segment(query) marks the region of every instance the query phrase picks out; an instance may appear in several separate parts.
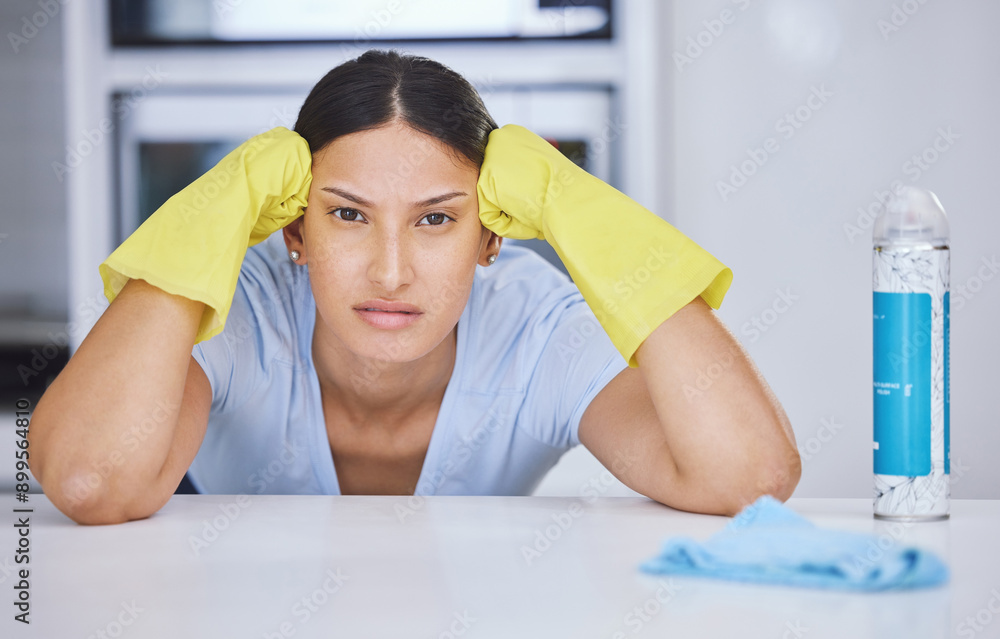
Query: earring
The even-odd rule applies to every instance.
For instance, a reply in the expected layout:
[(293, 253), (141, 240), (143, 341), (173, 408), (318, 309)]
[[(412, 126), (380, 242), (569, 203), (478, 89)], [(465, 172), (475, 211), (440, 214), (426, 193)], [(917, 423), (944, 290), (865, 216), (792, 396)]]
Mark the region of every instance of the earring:
[(293, 262), (298, 260), (300, 256), (300, 252), (297, 250), (293, 250), (289, 252), (289, 256), (290, 258)]
[(497, 258), (498, 257), (494, 254), (490, 254), (487, 259), (488, 265), (493, 265)]

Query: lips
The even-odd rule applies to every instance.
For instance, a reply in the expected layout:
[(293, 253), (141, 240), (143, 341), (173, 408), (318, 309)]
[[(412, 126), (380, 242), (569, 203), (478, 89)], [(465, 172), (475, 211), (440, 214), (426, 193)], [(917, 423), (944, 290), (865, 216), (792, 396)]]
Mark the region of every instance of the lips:
[(373, 328), (384, 330), (393, 330), (406, 328), (419, 321), (423, 313), (415, 306), (401, 302), (386, 300), (369, 300), (353, 308), (360, 319)]
[(369, 300), (357, 305), (354, 308), (361, 311), (369, 311), (390, 313), (411, 314), (421, 314), (420, 309), (414, 305), (399, 301), (375, 299)]

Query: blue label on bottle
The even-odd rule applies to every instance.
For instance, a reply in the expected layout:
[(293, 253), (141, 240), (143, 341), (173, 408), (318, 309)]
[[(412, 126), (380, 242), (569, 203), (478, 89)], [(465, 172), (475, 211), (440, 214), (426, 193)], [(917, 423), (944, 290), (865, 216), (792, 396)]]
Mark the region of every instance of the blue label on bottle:
[(928, 293), (895, 293), (873, 292), (874, 382), (874, 473), (903, 476), (921, 476), (931, 474), (931, 375), (932, 299)]
[(950, 474), (950, 396), (949, 363), (950, 321), (950, 293), (946, 291), (943, 297), (944, 346), (944, 414), (943, 418), (944, 424), (944, 456), (945, 474)]

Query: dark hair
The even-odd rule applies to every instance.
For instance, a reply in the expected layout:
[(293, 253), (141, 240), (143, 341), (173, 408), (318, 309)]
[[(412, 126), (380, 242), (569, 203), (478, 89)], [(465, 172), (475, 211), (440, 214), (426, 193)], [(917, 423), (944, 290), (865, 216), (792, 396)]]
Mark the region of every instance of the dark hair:
[(426, 58), (384, 50), (369, 50), (357, 58), (346, 62), (329, 71), (313, 88), (301, 107), (294, 129), (307, 141), (313, 154), (338, 137), (363, 130), (378, 128), (396, 119), (446, 144), (478, 168), (482, 165), (489, 134), (497, 125), (488, 112), (477, 91), (464, 77), (442, 64)]

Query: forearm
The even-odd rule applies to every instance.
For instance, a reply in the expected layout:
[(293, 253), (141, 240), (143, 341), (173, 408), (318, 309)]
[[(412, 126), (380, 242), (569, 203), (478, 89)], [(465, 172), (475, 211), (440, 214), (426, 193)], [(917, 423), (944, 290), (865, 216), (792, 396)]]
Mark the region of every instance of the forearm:
[(762, 494), (770, 494), (787, 500), (799, 480), (801, 466), (791, 425), (779, 402), (742, 346), (702, 299), (697, 298), (654, 330), (639, 347), (636, 358), (661, 423), (676, 470), (673, 481), (683, 486), (683, 490), (671, 491), (690, 503), (675, 504), (678, 508), (733, 513)]
[(29, 437), (30, 460), (36, 478), (55, 505), (74, 518), (111, 503), (120, 504), (156, 479), (170, 449), (179, 412), (194, 338), (204, 305), (163, 291), (140, 280), (130, 280), (95, 325), (67, 365), (47, 389), (35, 411)]

